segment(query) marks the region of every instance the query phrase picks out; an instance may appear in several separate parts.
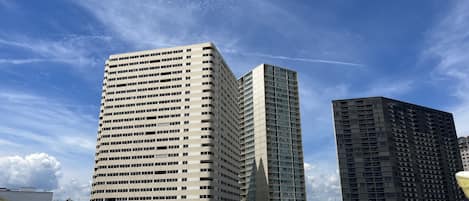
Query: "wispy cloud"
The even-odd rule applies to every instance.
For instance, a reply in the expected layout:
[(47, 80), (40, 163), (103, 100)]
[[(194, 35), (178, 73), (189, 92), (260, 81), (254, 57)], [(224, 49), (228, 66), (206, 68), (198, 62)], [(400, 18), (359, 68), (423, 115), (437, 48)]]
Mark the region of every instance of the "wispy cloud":
[[(0, 182), (9, 187), (18, 185), (23, 186), (31, 186), (54, 190), (54, 198), (64, 200), (69, 197), (75, 200), (89, 200), (89, 193), (90, 187), (88, 182), (91, 177), (93, 152), (95, 151), (97, 120), (95, 116), (98, 106), (81, 105), (70, 101), (48, 98), (31, 93), (6, 90), (0, 90), (0, 109), (1, 117), (0, 134), (2, 138), (0, 142), (0, 156), (7, 156), (4, 160), (0, 159), (0, 167), (8, 166), (10, 171), (0, 171)], [(42, 164), (36, 164), (37, 160), (29, 160), (30, 156), (23, 158), (16, 157), (13, 162), (9, 158), (13, 153), (19, 155), (28, 155), (35, 152), (44, 152), (56, 157), (43, 157), (42, 162), (47, 158), (59, 158), (63, 164), (61, 169), (37, 169)], [(55, 175), (60, 171), (60, 177), (51, 175)], [(17, 163), (21, 163), (21, 168), (17, 167)], [(24, 161), (31, 161), (26, 166)], [(16, 174), (16, 170), (23, 173)], [(30, 167), (35, 170), (26, 170)], [(45, 179), (44, 174), (49, 175)], [(2, 179), (8, 176), (8, 180)]]
[(24, 64), (33, 63), (50, 62), (55, 62), (66, 63), (73, 62), (73, 60), (55, 59), (47, 59), (35, 58), (31, 58), (29, 59), (0, 59), (0, 64)]
[(9, 9), (12, 8), (16, 7), (15, 2), (11, 0), (0, 0), (0, 7), (4, 7)]
[[(407, 93), (413, 90), (414, 81), (412, 80), (389, 80), (383, 79), (383, 81), (369, 84), (369, 88), (359, 92), (354, 93), (355, 97), (380, 96), (386, 96), (391, 98), (394, 96), (399, 96)], [(349, 98), (351, 98), (352, 94), (349, 94)]]
[[(94, 150), (95, 138), (97, 119), (92, 115), (88, 114), (89, 111), (95, 111), (87, 106), (72, 105), (64, 104), (58, 101), (31, 94), (16, 92), (0, 92), (0, 99), (1, 103), (0, 111), (3, 115), (0, 118), (1, 123), (0, 132), (5, 140), (11, 139), (15, 139), (15, 143), (22, 145), (31, 149), (47, 149), (47, 151), (52, 151), (58, 154), (77, 153), (84, 153), (91, 154)], [(70, 150), (70, 146), (75, 147)]]
[(17, 147), (20, 146), (12, 141), (1, 139), (0, 140), (0, 145), (5, 146)]
[(117, 36), (136, 48), (152, 48), (179, 45), (189, 42), (202, 42), (197, 40), (205, 38), (200, 36), (200, 32), (192, 32), (191, 29), (198, 27), (200, 16), (204, 11), (204, 7), (208, 5), (190, 1), (182, 3), (159, 1), (138, 1), (130, 4), (119, 1), (78, 1), (77, 3), (91, 13)]
[(93, 66), (97, 64), (97, 60), (102, 60), (102, 58), (98, 59), (95, 55), (99, 45), (105, 44), (111, 40), (111, 38), (107, 36), (98, 36), (68, 35), (56, 40), (51, 40), (37, 39), (24, 36), (20, 36), (10, 37), (0, 36), (0, 46), (4, 46), (10, 48), (16, 48), (20, 50), (26, 51), (33, 55), (33, 58), (4, 58), (0, 59), (0, 63), (15, 64), (22, 64), (42, 62), (53, 62), (66, 63), (72, 66)]
[(452, 7), (444, 18), (430, 30), (427, 40), (427, 47), (423, 53), (423, 58), (430, 60), (437, 61), (437, 66), (433, 69), (439, 77), (435, 82), (440, 82), (447, 86), (448, 90), (452, 91), (452, 95), (461, 102), (457, 105), (448, 109), (455, 114), (455, 121), (459, 135), (469, 135), (469, 103), (469, 58), (467, 54), (469, 50), (469, 1), (459, 0), (452, 3)]
[[(119, 1), (78, 1), (77, 4), (84, 8), (92, 14), (119, 38), (138, 49), (165, 47), (207, 41), (215, 41), (225, 56), (229, 57), (233, 55), (255, 57), (260, 58), (258, 63), (262, 63), (263, 59), (270, 59), (339, 65), (343, 66), (364, 67), (364, 63), (354, 62), (353, 55), (357, 55), (358, 50), (352, 50), (359, 39), (349, 33), (335, 32), (316, 26), (312, 26), (281, 6), (269, 1), (249, 1), (242, 4), (235, 1), (226, 1), (219, 3), (212, 1), (205, 3), (194, 1), (187, 1), (183, 4), (161, 1), (140, 1), (130, 4), (126, 4)], [(246, 19), (250, 22), (250, 31), (259, 31), (267, 26), (271, 31), (279, 34), (283, 37), (294, 39), (298, 38), (300, 33), (310, 32), (307, 38), (300, 38), (315, 44), (314, 48), (298, 48), (299, 56), (291, 56), (268, 54), (263, 51), (253, 50), (259, 48), (245, 41), (253, 40), (242, 31), (246, 28)], [(215, 12), (222, 21), (218, 21), (212, 17)], [(242, 16), (232, 17), (241, 12), (245, 14)], [(285, 27), (296, 31), (286, 32)], [(259, 30), (251, 29), (259, 26)], [(236, 32), (230, 31), (235, 27)], [(273, 20), (281, 17), (282, 20)]]

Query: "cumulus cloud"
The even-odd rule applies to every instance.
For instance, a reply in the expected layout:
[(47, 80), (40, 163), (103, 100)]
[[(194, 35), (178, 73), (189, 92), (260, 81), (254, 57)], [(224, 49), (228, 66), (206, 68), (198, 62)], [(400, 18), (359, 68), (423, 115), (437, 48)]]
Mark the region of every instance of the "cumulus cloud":
[(304, 163), (307, 196), (308, 200), (315, 201), (336, 201), (341, 200), (341, 194), (340, 189), (341, 191), (339, 176), (337, 171), (327, 172), (331, 170), (322, 170), (315, 166), (309, 163)]
[(81, 182), (73, 178), (64, 178), (62, 171), (62, 165), (55, 157), (44, 153), (35, 153), (24, 156), (8, 156), (0, 157), (0, 187), (5, 187), (14, 189), (23, 187), (34, 188), (38, 190), (53, 191), (54, 193), (54, 200), (66, 200), (68, 197), (75, 201), (85, 201), (89, 200), (91, 186), (91, 182)]
[(29, 187), (46, 190), (52, 190), (58, 188), (58, 179), (61, 175), (60, 168), (61, 170), (60, 162), (56, 158), (45, 153), (34, 153), (24, 157), (18, 156), (9, 156), (0, 158), (0, 179), (0, 186), (12, 188)]
[(83, 183), (75, 179), (72, 179), (61, 182), (59, 183), (61, 183), (59, 188), (55, 190), (54, 195), (54, 199), (59, 200), (65, 200), (69, 198), (75, 201), (88, 201), (90, 196), (91, 184), (91, 182), (85, 183)]
[[(94, 106), (79, 105), (32, 94), (8, 91), (2, 91), (0, 95), (0, 113), (5, 115), (0, 116), (1, 123), (0, 128), (0, 155), (9, 156), (0, 158), (0, 187), (4, 186), (13, 188), (29, 186), (53, 191), (55, 200), (64, 200), (71, 197), (74, 201), (89, 200), (89, 186), (88, 182), (91, 176), (95, 146), (97, 118), (89, 111), (95, 111)], [(39, 151), (50, 154), (27, 154)], [(12, 156), (12, 153), (25, 156)]]

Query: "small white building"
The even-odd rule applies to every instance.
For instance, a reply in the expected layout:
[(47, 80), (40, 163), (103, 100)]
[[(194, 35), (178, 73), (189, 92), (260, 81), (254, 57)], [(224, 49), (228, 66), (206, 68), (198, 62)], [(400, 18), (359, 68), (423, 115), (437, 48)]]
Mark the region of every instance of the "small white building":
[(52, 201), (53, 197), (53, 193), (51, 192), (46, 192), (38, 191), (31, 189), (27, 189), (13, 190), (5, 188), (0, 188), (0, 201)]

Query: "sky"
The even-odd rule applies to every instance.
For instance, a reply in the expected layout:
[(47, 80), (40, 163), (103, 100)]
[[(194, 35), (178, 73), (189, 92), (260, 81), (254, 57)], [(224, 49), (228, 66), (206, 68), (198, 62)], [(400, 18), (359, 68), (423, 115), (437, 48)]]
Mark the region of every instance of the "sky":
[(234, 73), (239, 76), (261, 63), (268, 63), (292, 69), (298, 72), (307, 192), (309, 201), (340, 201), (340, 189), (330, 100), (371, 96), (385, 96), (454, 113), (458, 136), (469, 136), (469, 6), (469, 1), (460, 0), (380, 1), (367, 0), (355, 1), (332, 0), (328, 1), (233, 0), (175, 1), (64, 0), (54, 1), (0, 0), (0, 186), (14, 188), (30, 186), (54, 192), (54, 199), (63, 200), (69, 197), (76, 201), (88, 201), (93, 166), (104, 63), (110, 54), (213, 41)]

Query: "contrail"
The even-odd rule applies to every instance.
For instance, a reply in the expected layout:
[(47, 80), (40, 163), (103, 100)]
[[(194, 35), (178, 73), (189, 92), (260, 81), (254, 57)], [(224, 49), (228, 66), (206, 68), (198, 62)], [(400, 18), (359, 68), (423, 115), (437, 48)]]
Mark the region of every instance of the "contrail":
[(253, 56), (269, 58), (276, 59), (286, 60), (297, 61), (307, 62), (314, 63), (321, 63), (334, 64), (343, 65), (360, 67), (364, 67), (365, 66), (364, 64), (348, 62), (332, 60), (319, 59), (303, 58), (293, 57), (279, 56), (266, 54), (260, 53), (242, 53), (234, 51), (230, 52), (233, 53), (249, 56)]

